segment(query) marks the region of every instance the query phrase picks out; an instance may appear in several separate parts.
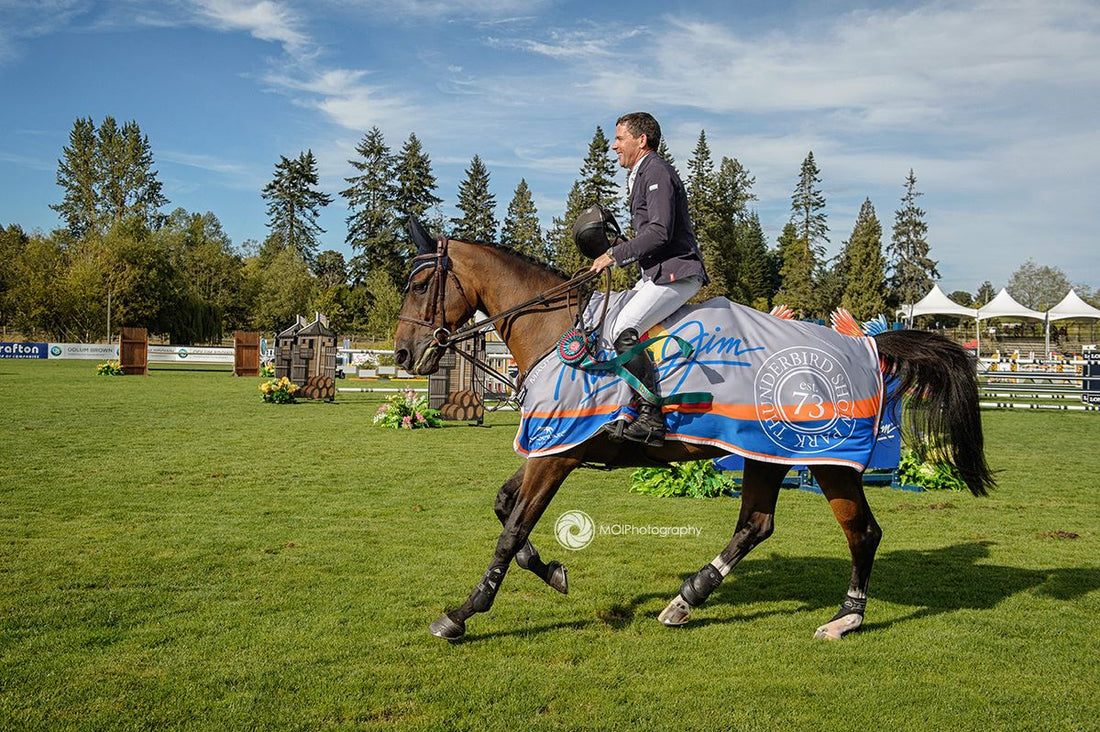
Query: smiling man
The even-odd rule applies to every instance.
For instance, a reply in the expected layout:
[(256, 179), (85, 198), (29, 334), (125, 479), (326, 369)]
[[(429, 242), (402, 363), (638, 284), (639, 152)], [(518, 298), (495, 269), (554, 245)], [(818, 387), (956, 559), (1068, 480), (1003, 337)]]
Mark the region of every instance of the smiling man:
[[(678, 309), (702, 287), (708, 280), (689, 217), (688, 204), (685, 188), (674, 168), (656, 153), (661, 137), (660, 125), (653, 116), (642, 111), (624, 115), (617, 120), (613, 148), (622, 167), (631, 170), (628, 181), (629, 205), (635, 237), (619, 242), (594, 260), (590, 270), (598, 272), (610, 266), (625, 266), (637, 261), (642, 271), (632, 297), (616, 318), (610, 331), (618, 353), (624, 353), (638, 344), (640, 335)], [(665, 426), (660, 406), (642, 398), (638, 404), (639, 418), (624, 428), (619, 420), (608, 426), (612, 436), (659, 446), (664, 442)], [(642, 351), (624, 365), (652, 394), (658, 394), (656, 371), (648, 351)]]

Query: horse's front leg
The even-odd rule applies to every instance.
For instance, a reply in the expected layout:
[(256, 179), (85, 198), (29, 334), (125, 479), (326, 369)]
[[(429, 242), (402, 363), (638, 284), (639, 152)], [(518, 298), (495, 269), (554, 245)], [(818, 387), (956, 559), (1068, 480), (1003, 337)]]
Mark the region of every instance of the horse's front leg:
[(855, 469), (838, 466), (818, 466), (811, 469), (846, 536), (852, 559), (852, 567), (849, 586), (846, 597), (839, 610), (830, 621), (818, 628), (815, 633), (815, 638), (838, 639), (862, 626), (866, 606), (868, 585), (876, 551), (882, 536), (882, 531), (873, 516), (863, 490), (861, 475)]
[(523, 477), (512, 509), (505, 522), (489, 567), (464, 604), (458, 608), (444, 613), (429, 628), (435, 636), (450, 640), (459, 639), (465, 632), (465, 621), (474, 614), (487, 611), (491, 608), (510, 564), (527, 542), (530, 533), (567, 475), (582, 463), (579, 459), (555, 456), (528, 460), (523, 471)]
[[(515, 555), (516, 565), (533, 573), (548, 585), (562, 594), (568, 594), (568, 581), (566, 569), (560, 562), (553, 560), (548, 563), (543, 561), (534, 545), (528, 539)], [(501, 486), (497, 496), (494, 510), (503, 527), (506, 525), (514, 507), (519, 489), (522, 484), (526, 462)]]
[(700, 606), (730, 572), (752, 549), (771, 535), (774, 529), (774, 513), (783, 476), (788, 472), (789, 466), (746, 460), (741, 493), (741, 509), (735, 533), (726, 548), (713, 560), (683, 582), (679, 593), (660, 614), (659, 620), (667, 626), (682, 626), (688, 622), (692, 608)]

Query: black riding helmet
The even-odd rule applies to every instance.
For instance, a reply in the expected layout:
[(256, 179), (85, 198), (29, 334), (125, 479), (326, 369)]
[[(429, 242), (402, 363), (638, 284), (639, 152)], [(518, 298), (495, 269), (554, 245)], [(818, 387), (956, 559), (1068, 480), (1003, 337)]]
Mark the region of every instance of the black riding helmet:
[(573, 237), (578, 250), (585, 256), (594, 260), (609, 249), (615, 239), (621, 236), (621, 231), (612, 213), (600, 204), (594, 204), (582, 212), (577, 218), (572, 228)]

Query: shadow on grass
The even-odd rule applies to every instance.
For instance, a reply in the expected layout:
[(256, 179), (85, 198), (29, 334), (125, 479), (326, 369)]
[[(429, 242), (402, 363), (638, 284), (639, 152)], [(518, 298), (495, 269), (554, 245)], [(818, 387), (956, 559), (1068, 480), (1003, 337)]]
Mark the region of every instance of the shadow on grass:
[[(887, 628), (899, 622), (961, 610), (988, 610), (1014, 595), (1026, 591), (1057, 600), (1072, 600), (1100, 588), (1100, 568), (1072, 568), (1026, 569), (985, 563), (992, 542), (969, 542), (932, 550), (902, 550), (879, 553), (871, 580), (869, 606), (878, 600), (913, 608), (913, 612), (895, 620), (865, 623), (863, 630)], [(836, 609), (843, 597), (850, 568), (848, 560), (814, 557), (773, 557), (766, 560), (747, 562), (736, 569), (708, 602), (735, 605), (743, 603), (798, 602), (808, 611)], [(737, 616), (737, 622), (789, 612), (779, 609)], [(702, 618), (699, 624), (728, 621)]]
[[(879, 553), (871, 584), (869, 621), (863, 625), (862, 632), (888, 628), (898, 623), (960, 610), (986, 610), (1025, 590), (1055, 600), (1070, 601), (1100, 588), (1100, 568), (1059, 568), (1031, 570), (985, 563), (992, 542), (970, 542), (932, 550), (903, 550)], [(820, 611), (827, 616), (842, 601), (851, 565), (846, 559), (816, 557), (773, 557), (746, 561), (731, 574), (686, 627), (743, 622), (792, 613), (789, 603), (800, 603), (799, 611)], [(667, 587), (664, 591), (642, 593), (598, 611), (595, 618), (469, 636), (469, 640), (528, 635), (557, 630), (602, 627), (622, 630), (632, 623), (639, 609), (657, 600), (664, 602), (674, 597), (677, 587)], [(897, 619), (874, 622), (873, 604), (877, 600), (912, 608), (911, 612)], [(756, 609), (724, 618), (706, 617), (705, 607), (755, 605)], [(761, 603), (787, 604), (777, 609), (759, 609)]]

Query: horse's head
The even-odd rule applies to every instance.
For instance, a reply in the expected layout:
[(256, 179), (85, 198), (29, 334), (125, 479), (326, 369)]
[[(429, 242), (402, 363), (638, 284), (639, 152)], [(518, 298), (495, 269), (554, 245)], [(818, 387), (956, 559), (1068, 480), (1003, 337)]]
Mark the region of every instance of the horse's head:
[(414, 218), (410, 218), (408, 226), (410, 236), (417, 249), (399, 318), (394, 349), (396, 365), (414, 374), (431, 374), (437, 370), (450, 334), (474, 315), (475, 307), (466, 297), (461, 284), (453, 270), (447, 240), (433, 241), (421, 224)]

